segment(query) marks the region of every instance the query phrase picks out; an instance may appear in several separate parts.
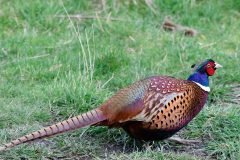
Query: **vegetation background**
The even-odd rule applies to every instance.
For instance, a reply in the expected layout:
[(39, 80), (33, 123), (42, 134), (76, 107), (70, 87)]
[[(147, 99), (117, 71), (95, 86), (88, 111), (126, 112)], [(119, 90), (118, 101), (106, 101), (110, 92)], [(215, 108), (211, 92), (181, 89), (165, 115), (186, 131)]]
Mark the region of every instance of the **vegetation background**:
[[(240, 0), (148, 0), (144, 1), (132, 0), (119, 1), (95, 0), (88, 1), (68, 0), (57, 1), (53, 0), (44, 1), (40, 0), (17, 0), (13, 1), (5, 0), (0, 0), (0, 144), (4, 144), (17, 137), (94, 108), (99, 105), (121, 88), (139, 79), (153, 75), (167, 75), (186, 79), (191, 72), (191, 65), (207, 58), (211, 58), (223, 65), (223, 69), (217, 71), (216, 75), (211, 78), (211, 94), (207, 105), (195, 119), (177, 135), (183, 138), (200, 140), (201, 144), (193, 145), (180, 145), (167, 140), (162, 142), (154, 142), (151, 147), (140, 147), (135, 145), (135, 141), (120, 129), (108, 129), (104, 127), (91, 127), (32, 143), (25, 144), (0, 153), (1, 159), (175, 159), (240, 159), (240, 68)], [(185, 36), (179, 32), (167, 32), (162, 29), (162, 23), (167, 16), (177, 23), (194, 28), (200, 33), (194, 37)]]

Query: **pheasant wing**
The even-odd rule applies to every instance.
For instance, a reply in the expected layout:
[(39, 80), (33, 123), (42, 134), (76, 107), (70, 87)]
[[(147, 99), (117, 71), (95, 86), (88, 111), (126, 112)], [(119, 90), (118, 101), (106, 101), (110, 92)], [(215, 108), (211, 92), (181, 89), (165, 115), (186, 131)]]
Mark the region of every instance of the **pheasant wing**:
[(164, 105), (173, 99), (178, 95), (179, 95), (187, 89), (186, 80), (180, 80), (169, 77), (163, 76), (157, 76), (155, 77), (151, 77), (137, 82), (128, 87), (121, 90), (100, 107), (101, 109), (108, 118), (109, 124), (120, 123), (128, 121), (138, 121), (149, 122), (156, 114), (158, 112), (164, 107)]

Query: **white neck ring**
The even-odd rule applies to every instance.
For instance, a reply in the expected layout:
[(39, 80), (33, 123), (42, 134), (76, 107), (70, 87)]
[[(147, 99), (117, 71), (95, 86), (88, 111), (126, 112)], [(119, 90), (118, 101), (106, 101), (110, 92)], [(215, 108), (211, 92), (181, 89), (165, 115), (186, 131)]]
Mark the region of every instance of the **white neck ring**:
[(204, 91), (209, 92), (210, 92), (210, 87), (204, 86), (199, 83), (192, 81), (204, 90)]

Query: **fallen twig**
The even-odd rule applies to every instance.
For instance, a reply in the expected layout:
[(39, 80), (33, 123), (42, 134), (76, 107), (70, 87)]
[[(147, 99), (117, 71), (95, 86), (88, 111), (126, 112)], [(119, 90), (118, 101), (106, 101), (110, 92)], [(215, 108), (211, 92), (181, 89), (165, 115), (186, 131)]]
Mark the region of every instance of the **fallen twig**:
[(180, 25), (181, 24), (176, 24), (172, 21), (168, 19), (167, 18), (164, 22), (162, 28), (163, 26), (163, 29), (174, 32), (178, 31), (183, 32), (185, 36), (196, 36), (198, 33), (195, 29)]
[(67, 15), (69, 16), (63, 15), (58, 15), (54, 17), (64, 18), (68, 18), (81, 20), (86, 19), (103, 19), (115, 21), (127, 21), (127, 20), (116, 18), (108, 17), (110, 16), (106, 17), (92, 16), (93, 15), (87, 16), (79, 14), (75, 14), (77, 15)]

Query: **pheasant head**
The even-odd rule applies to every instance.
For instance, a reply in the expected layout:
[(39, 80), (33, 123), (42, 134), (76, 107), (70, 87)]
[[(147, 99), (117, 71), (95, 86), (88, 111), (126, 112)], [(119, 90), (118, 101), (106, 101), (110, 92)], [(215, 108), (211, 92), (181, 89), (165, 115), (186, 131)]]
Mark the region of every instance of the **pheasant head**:
[(217, 69), (222, 67), (221, 65), (211, 59), (208, 59), (198, 64), (196, 64), (192, 65), (193, 71), (193, 73), (189, 76), (188, 80), (192, 81), (200, 86), (204, 90), (209, 92), (210, 90), (209, 85), (209, 81), (208, 77), (214, 75), (216, 70)]

